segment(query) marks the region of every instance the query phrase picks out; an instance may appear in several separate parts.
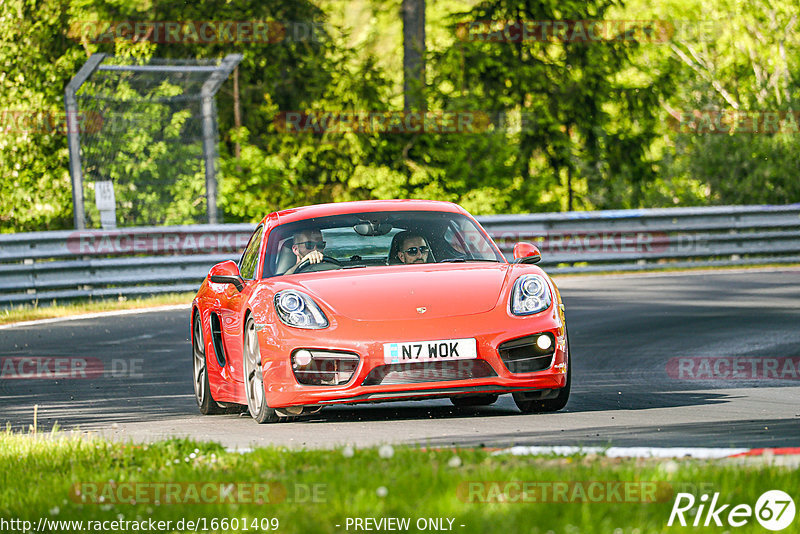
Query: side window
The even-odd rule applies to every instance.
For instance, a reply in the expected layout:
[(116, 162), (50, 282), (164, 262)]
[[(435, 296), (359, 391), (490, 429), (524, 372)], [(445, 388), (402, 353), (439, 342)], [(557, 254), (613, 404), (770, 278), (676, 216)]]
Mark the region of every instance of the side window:
[(460, 254), (466, 254), (466, 249), (463, 236), (452, 221), (445, 231), (444, 238), (448, 245), (456, 252)]
[(494, 250), (475, 226), (471, 223), (466, 221), (451, 222), (444, 235), (445, 240), (452, 249), (457, 253), (463, 255), (465, 254), (474, 259), (496, 259)]
[(255, 271), (259, 257), (259, 251), (261, 240), (261, 236), (263, 232), (263, 226), (259, 226), (251, 237), (239, 263), (239, 268), (242, 278), (249, 280), (255, 279), (254, 278)]

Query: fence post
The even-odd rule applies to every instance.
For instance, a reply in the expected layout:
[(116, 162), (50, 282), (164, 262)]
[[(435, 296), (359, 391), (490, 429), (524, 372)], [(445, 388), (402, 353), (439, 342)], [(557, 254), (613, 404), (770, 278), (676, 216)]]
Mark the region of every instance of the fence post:
[(77, 99), (76, 95), (79, 88), (94, 72), (108, 55), (103, 53), (98, 53), (91, 56), (67, 85), (65, 89), (65, 107), (70, 165), (69, 167), (72, 185), (73, 209), (74, 226), (76, 230), (85, 229), (85, 217), (83, 193), (83, 181), (81, 165), (79, 128)]
[(203, 153), (205, 166), (208, 224), (215, 224), (219, 223), (217, 200), (217, 170), (216, 166), (217, 158), (216, 148), (217, 132), (215, 102), (214, 97), (224, 81), (243, 58), (243, 54), (229, 54), (222, 61), (219, 67), (204, 83), (201, 90), (202, 102)]

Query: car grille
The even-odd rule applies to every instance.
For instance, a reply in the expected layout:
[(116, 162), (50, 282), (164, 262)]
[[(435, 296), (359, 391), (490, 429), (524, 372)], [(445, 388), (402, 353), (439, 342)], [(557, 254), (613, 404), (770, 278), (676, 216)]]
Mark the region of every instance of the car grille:
[[(498, 351), (503, 362), (507, 369), (512, 373), (527, 373), (541, 371), (548, 369), (552, 364), (555, 347), (555, 339), (551, 333), (545, 331), (545, 333), (528, 336), (504, 342), (498, 347)], [(549, 348), (545, 350), (540, 349), (536, 344), (536, 339), (543, 334), (551, 337), (551, 343)]]
[(459, 360), (444, 362), (428, 362), (400, 363), (384, 365), (374, 368), (361, 384), (365, 386), (380, 385), (407, 384), (460, 380), (498, 376), (490, 364), (484, 360), (473, 359), (469, 360)]

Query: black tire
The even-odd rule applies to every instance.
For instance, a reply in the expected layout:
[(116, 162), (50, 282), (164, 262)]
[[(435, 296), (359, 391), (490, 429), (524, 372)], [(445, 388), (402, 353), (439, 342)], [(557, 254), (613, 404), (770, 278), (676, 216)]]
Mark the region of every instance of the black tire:
[(279, 417), (275, 410), (267, 406), (263, 377), (263, 372), (261, 364), (261, 356), (253, 317), (248, 317), (244, 330), (243, 361), (245, 396), (248, 402), (248, 410), (253, 419), (260, 424), (277, 422)]
[(523, 414), (534, 413), (543, 413), (559, 411), (565, 407), (569, 399), (571, 386), (571, 352), (569, 344), (569, 339), (567, 336), (567, 378), (565, 386), (559, 390), (558, 394), (555, 398), (549, 399), (527, 399), (525, 393), (513, 393), (514, 402)]
[(213, 398), (210, 391), (207, 368), (207, 361), (204, 338), (201, 320), (199, 310), (195, 315), (193, 321), (192, 348), (193, 354), (193, 379), (195, 394), (195, 399), (201, 414), (206, 415), (212, 415), (225, 413), (228, 411), (219, 405)]
[(499, 395), (495, 394), (488, 394), (490, 395), (468, 396), (460, 396), (450, 397), (450, 400), (453, 405), (460, 408), (463, 407), (467, 407), (488, 406), (498, 401)]

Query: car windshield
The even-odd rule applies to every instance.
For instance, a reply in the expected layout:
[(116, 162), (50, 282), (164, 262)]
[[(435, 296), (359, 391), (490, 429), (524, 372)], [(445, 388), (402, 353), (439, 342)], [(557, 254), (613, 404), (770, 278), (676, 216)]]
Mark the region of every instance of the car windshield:
[(319, 263), (298, 266), (297, 273), (327, 270), (425, 263), (472, 262), (478, 261), (505, 262), (494, 244), (470, 218), (458, 213), (423, 211), (392, 211), (351, 214), (314, 218), (278, 226), (270, 232), (264, 265), (264, 277), (281, 275), (297, 263), (297, 256), (292, 248), (296, 238), (305, 248), (302, 253), (313, 247), (321, 248), (325, 258)]

